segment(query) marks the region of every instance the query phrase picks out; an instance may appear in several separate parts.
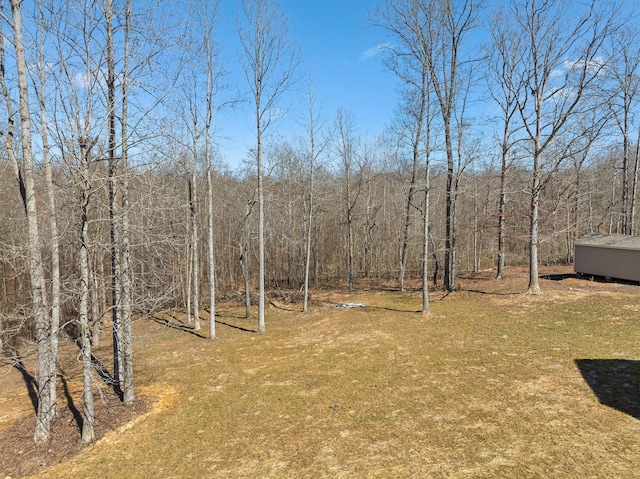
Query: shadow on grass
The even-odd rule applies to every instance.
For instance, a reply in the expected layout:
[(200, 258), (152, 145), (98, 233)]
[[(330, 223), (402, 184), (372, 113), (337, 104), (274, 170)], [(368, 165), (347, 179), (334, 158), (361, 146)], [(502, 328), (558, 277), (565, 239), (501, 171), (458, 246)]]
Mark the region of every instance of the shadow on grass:
[(38, 384), (34, 376), (29, 373), (26, 369), (20, 357), (16, 357), (11, 365), (20, 372), (24, 380), (31, 403), (35, 413), (37, 413), (38, 407)]
[(101, 362), (101, 361), (92, 354), (91, 357), (91, 363), (96, 371), (98, 375), (107, 386), (111, 387), (120, 400), (121, 402), (123, 399), (123, 392), (120, 386), (119, 381), (116, 380), (115, 375), (111, 375), (111, 374), (107, 369)]
[(405, 313), (419, 313), (423, 312), (421, 310), (409, 309), (404, 309), (387, 307), (375, 306), (364, 306), (366, 307), (360, 309), (367, 309), (382, 310), (394, 312)]
[[(176, 322), (153, 315), (148, 317), (158, 324), (189, 333), (203, 339), (208, 339), (207, 336), (201, 334), (193, 330), (193, 327), (186, 325), (174, 316), (171, 317), (176, 320)], [(222, 325), (245, 332), (257, 333), (258, 331), (229, 323), (221, 320), (220, 316), (216, 315), (216, 325)], [(238, 316), (229, 316), (230, 318), (245, 319), (244, 317)]]
[(176, 320), (175, 322), (170, 320), (153, 315), (150, 315), (149, 318), (155, 322), (161, 325), (174, 329), (189, 333), (203, 339), (206, 339), (206, 336), (200, 334), (193, 329), (194, 328), (183, 323), (173, 316), (171, 317)]
[(584, 379), (597, 397), (600, 403), (618, 410), (640, 420), (640, 360), (612, 359), (576, 359), (575, 362)]
[(82, 431), (83, 422), (83, 418), (80, 412), (77, 407), (76, 407), (68, 387), (68, 385), (63, 371), (60, 376), (63, 388), (63, 392), (66, 399), (68, 407), (73, 416), (79, 431)]
[[(216, 324), (222, 325), (235, 329), (246, 332), (256, 333), (258, 332), (257, 328), (256, 330), (250, 329), (240, 326), (228, 323), (219, 319), (216, 319)], [(247, 319), (243, 317), (242, 317), (241, 319)]]
[[(508, 296), (521, 295), (522, 292), (513, 291), (509, 292), (493, 291), (485, 291), (474, 289), (461, 288), (457, 291), (462, 291), (479, 294), (485, 295), (498, 296)], [(443, 299), (450, 293), (446, 293), (442, 299)]]
[(299, 308), (287, 308), (283, 306), (277, 304), (272, 301), (269, 301), (269, 304), (273, 307), (280, 310), (291, 312), (301, 312), (301, 309)]

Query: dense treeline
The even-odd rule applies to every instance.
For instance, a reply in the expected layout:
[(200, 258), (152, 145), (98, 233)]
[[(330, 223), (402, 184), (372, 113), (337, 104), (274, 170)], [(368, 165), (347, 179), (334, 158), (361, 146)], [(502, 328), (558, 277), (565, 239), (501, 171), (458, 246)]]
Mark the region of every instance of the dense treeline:
[[(585, 6), (547, 0), (515, 0), (489, 5), (474, 1), (388, 0), (371, 13), (371, 22), (388, 36), (386, 66), (397, 76), (401, 101), (386, 133), (375, 139), (361, 134), (349, 111), (321, 112), (312, 86), (295, 102), (302, 130), (276, 137), (271, 126), (280, 119), (279, 100), (292, 93), (299, 65), (284, 17), (274, 0), (242, 0), (238, 23), (248, 94), (253, 97), (256, 143), (243, 165), (229, 167), (215, 140), (216, 114), (239, 100), (222, 88), (224, 73), (216, 31), (219, 16), (216, 2), (191, 2), (179, 10), (170, 2), (11, 0), (3, 5), (0, 81), (2, 93), (0, 176), (0, 352), (20, 360), (20, 337), (36, 342), (39, 402), (36, 441), (46, 440), (55, 415), (57, 338), (65, 331), (82, 349), (84, 383), (83, 441), (92, 441), (92, 348), (109, 330), (113, 341), (113, 385), (125, 402), (133, 401), (131, 319), (165, 308), (183, 308), (195, 330), (205, 318), (215, 338), (215, 295), (245, 301), (248, 317), (257, 303), (260, 331), (264, 331), (264, 291), (299, 290), (307, 292), (306, 285), (351, 288), (380, 281), (403, 288), (410, 282), (423, 290), (423, 312), (428, 312), (428, 288), (455, 289), (458, 272), (494, 269), (501, 279), (513, 265), (530, 265), (530, 292), (538, 292), (537, 264), (572, 262), (574, 240), (589, 232), (632, 234), (638, 232), (637, 195), (639, 168), (637, 106), (640, 81), (640, 46), (637, 31), (617, 7)], [(484, 30), (488, 44), (476, 45), (469, 35)]]
[[(134, 289), (136, 310), (141, 313), (164, 307), (185, 306), (189, 235), (189, 203), (184, 170), (166, 167), (131, 172), (132, 256), (134, 260)], [(618, 157), (614, 146), (604, 149), (580, 172), (581, 187), (575, 191), (577, 172), (570, 168), (556, 172), (545, 190), (541, 205), (541, 264), (554, 264), (572, 262), (573, 240), (588, 232), (621, 234), (620, 193), (622, 184)], [(403, 212), (410, 170), (396, 155), (385, 156), (386, 150), (381, 145), (376, 163), (364, 165), (353, 180), (358, 190), (354, 213), (356, 279), (396, 280), (402, 240)], [(278, 164), (265, 181), (267, 200), (266, 254), (268, 261), (266, 281), (270, 289), (300, 289), (304, 274), (305, 206), (305, 172), (293, 147), (279, 143), (270, 158)], [(248, 263), (252, 290), (256, 283), (255, 214), (255, 178), (250, 174), (235, 173), (221, 168), (214, 175), (218, 288), (223, 295), (236, 295), (244, 290), (240, 259), (240, 241), (248, 237)], [(460, 216), (458, 222), (460, 241), (458, 259), (461, 272), (495, 268), (497, 253), (497, 216), (499, 169), (489, 164), (461, 176)], [(312, 243), (312, 284), (346, 286), (347, 276), (343, 179), (340, 173), (325, 167), (316, 172), (317, 210)], [(2, 272), (3, 311), (7, 318), (17, 305), (25, 313), (29, 308), (29, 278), (21, 263), (24, 256), (24, 216), (6, 161), (2, 169)], [(64, 303), (68, 321), (74, 318), (74, 284), (78, 273), (75, 258), (77, 213), (73, 206), (74, 183), (58, 171), (56, 185), (61, 231), (61, 265), (67, 293)], [(507, 267), (528, 264), (527, 185), (530, 172), (521, 167), (509, 172), (510, 195), (507, 204)], [(95, 194), (91, 227), (91, 259), (101, 318), (108, 308), (109, 252), (107, 191), (103, 189)], [(444, 172), (436, 166), (432, 174), (432, 253), (428, 270), (435, 272), (443, 260), (443, 222)], [(421, 270), (420, 202), (413, 205), (408, 270), (409, 276), (417, 279)], [(207, 222), (202, 206), (197, 213), (200, 224)], [(96, 169), (96, 177), (106, 181), (107, 172)], [(438, 276), (433, 285), (442, 287), (442, 270)]]

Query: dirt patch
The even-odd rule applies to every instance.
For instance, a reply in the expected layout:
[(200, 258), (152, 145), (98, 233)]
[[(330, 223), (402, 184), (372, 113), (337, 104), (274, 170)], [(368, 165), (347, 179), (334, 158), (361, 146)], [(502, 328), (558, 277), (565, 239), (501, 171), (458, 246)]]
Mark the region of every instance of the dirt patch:
[[(52, 426), (51, 440), (47, 443), (36, 445), (33, 440), (33, 432), (35, 428), (35, 415), (32, 410), (30, 415), (19, 419), (0, 431), (0, 476), (17, 478), (36, 474), (47, 467), (64, 462), (81, 452), (86, 446), (80, 442), (81, 421), (80, 412), (75, 405), (64, 404), (59, 410), (57, 419)], [(153, 408), (154, 398), (143, 395), (131, 405), (123, 405), (115, 394), (103, 392), (100, 397), (96, 397), (95, 410), (95, 432), (97, 441), (107, 439), (110, 431), (115, 431), (132, 423)]]

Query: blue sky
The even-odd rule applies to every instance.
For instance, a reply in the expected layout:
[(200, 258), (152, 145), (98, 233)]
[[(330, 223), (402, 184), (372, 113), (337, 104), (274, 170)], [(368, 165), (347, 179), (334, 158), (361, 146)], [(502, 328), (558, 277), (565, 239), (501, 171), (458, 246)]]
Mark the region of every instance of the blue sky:
[[(372, 138), (382, 132), (392, 116), (397, 100), (395, 88), (396, 78), (382, 65), (382, 55), (373, 53), (376, 47), (384, 42), (385, 35), (383, 31), (369, 24), (367, 16), (377, 5), (377, 0), (281, 0), (281, 7), (289, 19), (291, 39), (300, 49), (301, 57), (300, 76), (304, 78), (308, 70), (316, 90), (317, 98), (328, 123), (333, 120), (337, 108), (343, 108), (352, 114), (358, 133), (363, 136)], [(251, 105), (247, 102), (235, 111), (221, 114), (218, 118), (222, 133), (226, 138), (221, 140), (221, 152), (224, 162), (233, 167), (239, 164), (255, 141)], [(233, 0), (221, 0), (222, 25), (219, 30), (229, 73), (228, 80), (242, 91), (247, 92), (247, 85), (238, 63), (240, 49), (235, 26), (237, 3)], [(275, 133), (289, 139), (296, 133), (295, 117), (304, 111), (304, 93), (306, 81), (302, 81), (296, 86), (300, 91), (291, 95), (287, 117), (280, 121)]]
[[(298, 46), (301, 55), (300, 76), (303, 80), (308, 72), (315, 87), (318, 100), (327, 123), (332, 123), (337, 108), (342, 108), (352, 115), (358, 133), (361, 137), (371, 140), (381, 133), (392, 120), (398, 101), (396, 77), (383, 66), (383, 55), (377, 48), (388, 40), (386, 32), (370, 24), (368, 17), (382, 0), (279, 0), (281, 8), (289, 19), (291, 40)], [(221, 22), (219, 33), (229, 74), (227, 81), (247, 95), (247, 101), (233, 112), (227, 111), (218, 116), (219, 141), (222, 160), (234, 169), (241, 163), (255, 143), (254, 121), (246, 82), (239, 63), (240, 47), (236, 29), (236, 19), (239, 11), (238, 0), (220, 0)], [(304, 93), (306, 84), (304, 80), (297, 85), (298, 91), (290, 94), (288, 104), (278, 106), (288, 107), (288, 113), (271, 133), (289, 139), (302, 132), (295, 118), (304, 114), (306, 102)], [(486, 117), (491, 114), (493, 105), (490, 101), (475, 105), (478, 117)], [(480, 28), (470, 44), (476, 46), (488, 40)], [(635, 9), (639, 0), (620, 0), (624, 11)]]

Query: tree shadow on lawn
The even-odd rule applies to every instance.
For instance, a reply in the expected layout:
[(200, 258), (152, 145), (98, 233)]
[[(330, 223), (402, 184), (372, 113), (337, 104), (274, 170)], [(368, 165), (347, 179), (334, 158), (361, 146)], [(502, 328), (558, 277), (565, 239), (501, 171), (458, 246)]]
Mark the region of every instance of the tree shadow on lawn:
[(419, 313), (423, 312), (421, 310), (413, 309), (404, 309), (387, 307), (377, 306), (364, 306), (366, 307), (360, 309), (369, 309), (382, 310), (401, 313)]
[[(471, 288), (460, 288), (456, 291), (462, 291), (484, 295), (501, 296), (508, 296), (521, 295), (523, 292), (513, 291), (487, 291)], [(445, 299), (451, 292), (446, 292), (441, 299)]]
[[(195, 331), (192, 326), (188, 326), (172, 315), (171, 316), (175, 321), (175, 322), (168, 319), (159, 317), (154, 315), (150, 315), (149, 318), (157, 323), (171, 328), (189, 333), (203, 339), (208, 339), (208, 337)], [(221, 320), (220, 320), (218, 315), (216, 315), (216, 324), (222, 325), (245, 332), (257, 333), (259, 331), (232, 324)], [(238, 316), (230, 316), (231, 318), (246, 319), (246, 318)]]
[(176, 321), (173, 321), (168, 319), (153, 315), (149, 315), (148, 317), (155, 322), (161, 325), (165, 326), (192, 334), (202, 339), (206, 339), (205, 335), (200, 334), (194, 330), (192, 326), (187, 325), (182, 322), (177, 318), (171, 314), (171, 318)]
[(80, 412), (77, 407), (76, 407), (69, 389), (67, 381), (63, 370), (60, 376), (63, 388), (63, 392), (66, 399), (68, 407), (73, 416), (75, 422), (78, 428), (78, 431), (81, 432), (83, 425), (83, 418)]
[(37, 414), (38, 406), (38, 384), (34, 376), (29, 373), (26, 368), (20, 356), (16, 356), (12, 364), (12, 366), (20, 372), (23, 378), (33, 409)]
[(575, 362), (584, 379), (597, 397), (600, 403), (630, 415), (636, 419), (640, 419), (640, 360), (614, 359), (576, 359)]

